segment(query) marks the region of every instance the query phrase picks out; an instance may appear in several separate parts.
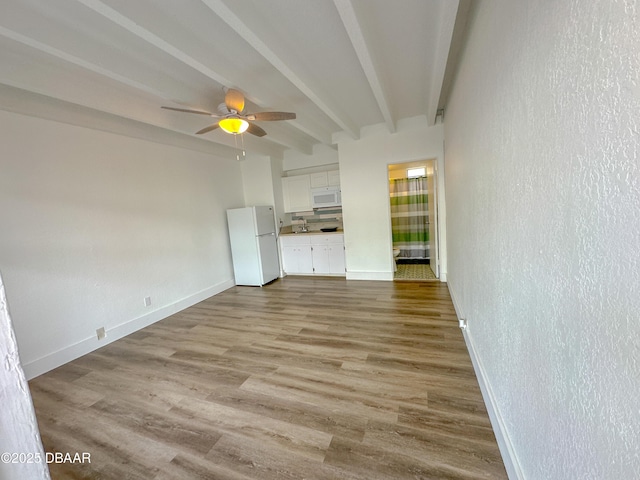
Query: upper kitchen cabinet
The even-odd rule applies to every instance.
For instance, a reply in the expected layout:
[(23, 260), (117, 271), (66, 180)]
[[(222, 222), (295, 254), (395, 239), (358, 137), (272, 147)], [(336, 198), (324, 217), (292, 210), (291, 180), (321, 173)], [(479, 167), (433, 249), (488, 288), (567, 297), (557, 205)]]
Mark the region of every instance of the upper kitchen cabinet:
[(340, 186), (340, 174), (339, 170), (335, 170), (333, 171), (329, 171), (327, 172), (328, 180), (328, 186)]
[(313, 173), (309, 175), (310, 179), (310, 184), (311, 188), (317, 188), (331, 186), (340, 186), (340, 177), (339, 170), (335, 170), (333, 171), (329, 171), (323, 172)]
[(285, 177), (282, 178), (284, 209), (286, 213), (295, 212), (308, 211), (312, 210), (311, 190), (310, 175), (297, 175), (299, 176)]

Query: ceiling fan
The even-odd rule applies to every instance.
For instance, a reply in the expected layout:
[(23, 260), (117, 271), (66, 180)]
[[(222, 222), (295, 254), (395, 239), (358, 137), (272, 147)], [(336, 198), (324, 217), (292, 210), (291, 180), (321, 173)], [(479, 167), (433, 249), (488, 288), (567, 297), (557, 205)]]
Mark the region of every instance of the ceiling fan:
[(227, 89), (225, 97), (225, 101), (218, 106), (218, 114), (215, 114), (201, 110), (185, 109), (162, 106), (161, 108), (182, 112), (199, 114), (221, 119), (214, 124), (200, 130), (195, 134), (204, 134), (219, 128), (228, 133), (233, 134), (240, 134), (246, 132), (259, 137), (265, 136), (266, 132), (252, 121), (271, 121), (290, 120), (296, 118), (296, 114), (287, 112), (268, 112), (244, 113), (245, 100), (244, 95), (240, 91), (233, 89)]

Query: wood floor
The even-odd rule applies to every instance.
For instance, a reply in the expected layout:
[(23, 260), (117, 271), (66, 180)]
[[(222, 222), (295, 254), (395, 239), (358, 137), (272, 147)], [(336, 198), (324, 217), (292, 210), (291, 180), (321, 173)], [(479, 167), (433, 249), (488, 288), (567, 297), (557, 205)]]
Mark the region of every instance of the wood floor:
[(53, 479), (237, 480), (258, 479), (354, 480), (401, 479), (503, 479), (507, 477), (446, 286), (437, 282), (418, 283), (349, 281), (339, 278), (288, 277), (263, 287), (235, 287), (29, 382), (45, 449), (49, 452), (90, 452), (92, 464), (49, 464)]

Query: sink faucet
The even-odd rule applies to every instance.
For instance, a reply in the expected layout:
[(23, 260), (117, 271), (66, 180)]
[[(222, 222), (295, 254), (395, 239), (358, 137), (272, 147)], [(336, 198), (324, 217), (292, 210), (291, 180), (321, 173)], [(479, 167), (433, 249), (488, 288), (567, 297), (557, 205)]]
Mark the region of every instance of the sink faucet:
[(301, 229), (300, 232), (308, 232), (307, 223), (306, 224), (306, 219), (303, 219), (303, 224)]

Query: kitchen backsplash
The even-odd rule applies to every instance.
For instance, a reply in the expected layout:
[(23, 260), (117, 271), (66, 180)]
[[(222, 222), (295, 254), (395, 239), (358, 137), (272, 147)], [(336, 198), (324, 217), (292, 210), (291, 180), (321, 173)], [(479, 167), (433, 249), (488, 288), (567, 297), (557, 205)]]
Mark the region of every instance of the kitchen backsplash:
[(311, 211), (299, 212), (292, 213), (292, 225), (293, 231), (299, 230), (306, 221), (309, 231), (318, 231), (322, 228), (338, 227), (338, 229), (343, 229), (342, 214), (342, 207), (326, 207), (328, 208), (315, 209)]

